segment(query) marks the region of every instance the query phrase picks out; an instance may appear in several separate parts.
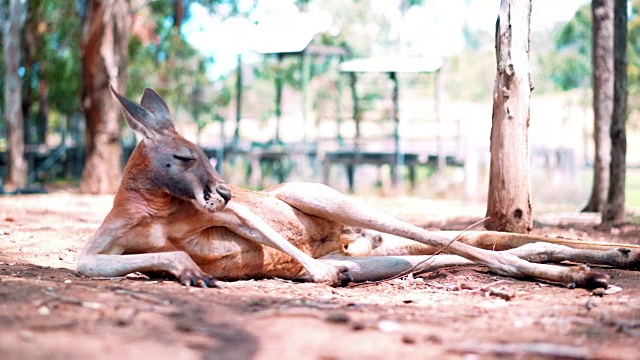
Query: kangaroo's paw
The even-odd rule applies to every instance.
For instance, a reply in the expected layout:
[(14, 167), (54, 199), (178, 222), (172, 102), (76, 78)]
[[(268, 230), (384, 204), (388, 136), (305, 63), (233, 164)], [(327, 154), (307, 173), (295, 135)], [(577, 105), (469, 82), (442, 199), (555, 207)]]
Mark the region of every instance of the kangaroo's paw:
[(212, 277), (198, 269), (185, 269), (178, 275), (179, 282), (188, 287), (191, 286), (207, 288), (221, 288), (220, 284)]
[(309, 282), (319, 283), (335, 287), (340, 287), (347, 286), (353, 280), (346, 267), (342, 266), (336, 266), (319, 263), (313, 268), (312, 274), (308, 271), (300, 277), (300, 279)]

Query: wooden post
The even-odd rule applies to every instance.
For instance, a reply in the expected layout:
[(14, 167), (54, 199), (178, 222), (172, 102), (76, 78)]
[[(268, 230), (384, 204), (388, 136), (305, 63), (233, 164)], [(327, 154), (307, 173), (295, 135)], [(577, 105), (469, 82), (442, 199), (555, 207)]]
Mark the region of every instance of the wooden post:
[(233, 147), (239, 146), (238, 145), (240, 137), (240, 124), (242, 113), (242, 95), (243, 89), (242, 66), (242, 55), (238, 53), (237, 58), (236, 81), (236, 111), (235, 118), (236, 122), (235, 127), (233, 138)]
[(276, 127), (274, 143), (279, 145), (281, 142), (280, 132), (281, 118), (282, 112), (281, 114), (282, 98), (283, 85), (282, 64), (282, 60), (283, 56), (280, 52), (277, 56), (278, 62), (275, 78), (275, 91), (276, 89), (275, 104)]
[(303, 136), (303, 145), (304, 151), (307, 151), (307, 146), (309, 139), (308, 128), (309, 128), (308, 124), (311, 105), (310, 102), (309, 89), (311, 64), (311, 60), (310, 55), (307, 51), (303, 51), (301, 55), (301, 86), (302, 96)]
[(361, 134), (360, 129), (361, 113), (359, 103), (359, 98), (357, 92), (357, 76), (355, 72), (349, 72), (350, 80), (350, 85), (353, 107), (352, 117), (355, 123), (355, 144), (356, 152), (359, 147)]
[(444, 149), (443, 138), (442, 134), (444, 130), (441, 115), (441, 108), (443, 87), (441, 70), (439, 68), (434, 75), (434, 80), (435, 84), (434, 89), (434, 107), (435, 119), (437, 126), (438, 131), (437, 138), (437, 152), (438, 158), (437, 165), (437, 169), (440, 173), (445, 169), (446, 165), (446, 155)]
[(532, 229), (532, 215), (529, 176), (530, 160), (528, 134), (530, 115), (530, 97), (533, 86), (531, 80), (529, 63), (531, 0), (502, 0), (496, 27), (496, 49), (497, 71), (493, 94), (493, 114), (491, 136), (491, 157), (487, 215), (489, 219), (485, 221), (485, 227), (490, 230), (527, 233)]
[[(337, 96), (336, 108), (337, 118), (337, 134), (336, 139), (340, 148), (344, 144), (344, 140), (342, 134), (343, 112), (343, 108), (342, 104), (344, 88), (343, 81), (343, 76), (339, 71), (338, 73), (336, 83), (337, 91), (338, 95)], [(342, 61), (342, 55), (338, 59), (338, 66)]]
[(403, 174), (402, 172), (404, 165), (404, 157), (401, 150), (401, 144), (399, 128), (400, 122), (398, 113), (399, 103), (399, 89), (397, 76), (397, 72), (389, 72), (389, 77), (392, 82), (392, 90), (391, 99), (390, 116), (394, 123), (394, 160), (392, 166), (392, 184), (394, 191), (399, 192), (402, 187)]

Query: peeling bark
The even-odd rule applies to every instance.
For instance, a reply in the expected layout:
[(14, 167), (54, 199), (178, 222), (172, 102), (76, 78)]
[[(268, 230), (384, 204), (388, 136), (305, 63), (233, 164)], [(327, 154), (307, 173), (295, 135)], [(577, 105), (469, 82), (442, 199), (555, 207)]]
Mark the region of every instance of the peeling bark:
[(533, 85), (530, 80), (530, 66), (529, 62), (531, 1), (502, 0), (500, 11), (496, 27), (496, 53), (497, 71), (493, 94), (493, 112), (491, 136), (491, 159), (486, 228), (492, 230), (522, 233), (528, 233), (532, 227), (532, 214), (529, 177), (529, 151), (528, 132), (530, 116), (530, 96)]

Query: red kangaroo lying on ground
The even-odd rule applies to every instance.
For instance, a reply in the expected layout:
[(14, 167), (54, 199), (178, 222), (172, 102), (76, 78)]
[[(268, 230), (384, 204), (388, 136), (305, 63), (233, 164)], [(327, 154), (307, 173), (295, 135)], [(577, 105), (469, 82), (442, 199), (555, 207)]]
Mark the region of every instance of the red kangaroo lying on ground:
[[(324, 185), (309, 183), (287, 183), (257, 192), (229, 185), (217, 174), (202, 150), (176, 132), (167, 105), (152, 89), (145, 90), (140, 106), (112, 90), (122, 106), (129, 126), (143, 137), (129, 159), (111, 211), (82, 252), (77, 267), (81, 274), (94, 277), (113, 277), (135, 272), (169, 272), (187, 286), (216, 286), (215, 279), (228, 280), (274, 277), (305, 280), (337, 286), (355, 282), (383, 280), (409, 272), (418, 273), (453, 264), (482, 264), (499, 275), (540, 280), (590, 288), (607, 287), (608, 277), (583, 265), (570, 267), (540, 263), (551, 261), (566, 261), (603, 264), (621, 268), (640, 268), (640, 246), (602, 243), (482, 231), (464, 233), (456, 242), (440, 233), (431, 232), (377, 212)], [(451, 255), (426, 256), (444, 250)]]

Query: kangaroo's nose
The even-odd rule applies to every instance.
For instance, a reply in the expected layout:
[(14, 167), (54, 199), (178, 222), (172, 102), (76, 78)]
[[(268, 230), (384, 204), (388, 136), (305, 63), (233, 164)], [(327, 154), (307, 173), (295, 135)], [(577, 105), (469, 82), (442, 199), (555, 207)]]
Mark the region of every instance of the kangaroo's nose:
[(216, 192), (222, 197), (226, 204), (227, 203), (231, 200), (232, 195), (231, 190), (226, 184), (221, 184), (216, 186)]

